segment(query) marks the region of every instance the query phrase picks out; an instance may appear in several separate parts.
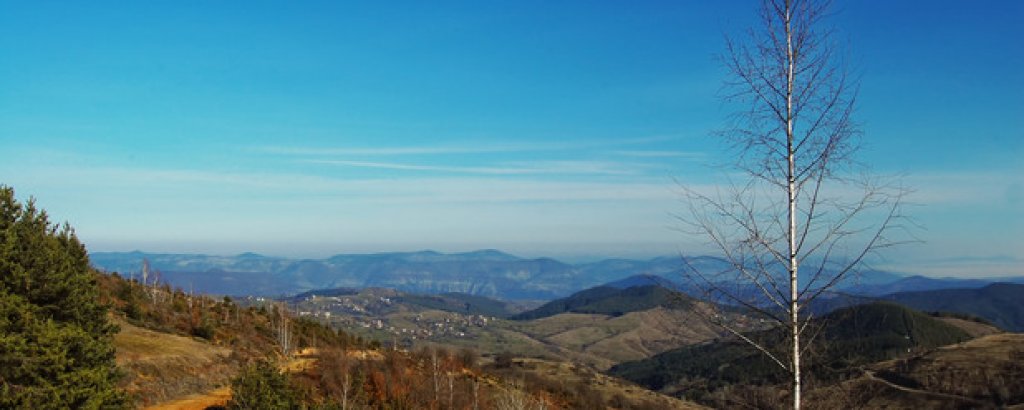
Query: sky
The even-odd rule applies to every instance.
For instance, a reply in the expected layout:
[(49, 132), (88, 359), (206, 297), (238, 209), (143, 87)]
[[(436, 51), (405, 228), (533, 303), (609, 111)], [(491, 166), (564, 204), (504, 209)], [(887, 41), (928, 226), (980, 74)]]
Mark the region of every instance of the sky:
[[(643, 257), (699, 252), (702, 241), (681, 232), (674, 216), (686, 208), (679, 186), (712, 186), (719, 181), (730, 150), (714, 136), (737, 108), (722, 101), (724, 34), (739, 34), (756, 22), (757, 1), (373, 2), (176, 1), (172, 2), (1, 2), (0, 32), (0, 183), (14, 187), (20, 199), (34, 198), (56, 221), (70, 221), (90, 251), (143, 251), (230, 254), (251, 251), (277, 256), (322, 257), (339, 253), (433, 250), (455, 252), (493, 247), (524, 256), (584, 260), (605, 257)], [(937, 276), (1024, 276), (1024, 30), (1024, 1), (988, 1), (963, 8), (963, 1), (842, 2), (831, 19), (846, 60), (861, 81), (855, 117), (865, 137), (858, 159), (880, 174), (899, 175), (915, 192), (909, 199), (920, 242), (889, 251), (877, 263), (886, 269)]]

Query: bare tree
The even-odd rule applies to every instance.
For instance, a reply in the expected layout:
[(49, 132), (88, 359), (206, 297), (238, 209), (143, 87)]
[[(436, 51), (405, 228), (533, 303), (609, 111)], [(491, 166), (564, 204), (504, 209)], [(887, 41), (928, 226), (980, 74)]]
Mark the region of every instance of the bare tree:
[(275, 328), (277, 335), (278, 342), (281, 347), (283, 356), (290, 356), (292, 345), (292, 336), (290, 320), (287, 310), (287, 305), (283, 303), (276, 305), (278, 320)]
[(901, 202), (907, 190), (868, 175), (852, 156), (859, 146), (860, 131), (851, 118), (856, 102), (856, 85), (845, 69), (829, 27), (824, 25), (830, 2), (813, 0), (763, 0), (760, 12), (761, 27), (750, 30), (742, 42), (728, 37), (723, 61), (730, 75), (725, 88), (727, 101), (746, 107), (733, 117), (734, 123), (720, 135), (734, 148), (741, 177), (730, 176), (725, 188), (711, 190), (685, 187), (690, 212), (680, 216), (690, 232), (703, 236), (725, 261), (725, 265), (712, 268), (684, 256), (687, 275), (713, 301), (746, 307), (786, 328), (788, 345), (782, 352), (744, 335), (724, 320), (718, 321), (726, 330), (754, 346), (791, 375), (793, 408), (801, 407), (801, 354), (809, 343), (800, 337), (807, 331), (810, 315), (803, 310), (810, 302), (861, 271), (869, 255), (900, 242), (891, 234), (902, 228)]
[(431, 370), (432, 379), (433, 383), (433, 402), (438, 404), (439, 398), (439, 375), (438, 352), (437, 348), (430, 348)]
[(142, 286), (146, 286), (148, 282), (149, 268), (149, 264), (148, 260), (144, 258), (142, 262), (142, 274), (141, 272), (142, 280)]
[(479, 405), (479, 387), (480, 383), (479, 379), (476, 375), (472, 375), (472, 410), (479, 410), (480, 406)]
[(328, 348), (319, 353), (318, 363), (321, 369), (321, 382), (325, 392), (331, 400), (339, 403), (342, 410), (347, 410), (349, 407), (349, 401), (350, 391), (353, 387), (351, 375), (356, 364), (348, 355), (346, 351), (342, 350)]

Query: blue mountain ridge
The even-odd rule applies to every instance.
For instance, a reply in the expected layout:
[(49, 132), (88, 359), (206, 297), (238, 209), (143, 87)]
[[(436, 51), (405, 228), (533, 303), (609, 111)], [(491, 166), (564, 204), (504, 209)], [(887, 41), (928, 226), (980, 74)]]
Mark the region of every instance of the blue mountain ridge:
[[(144, 258), (159, 275), (159, 281), (209, 294), (272, 296), (286, 296), (317, 289), (384, 287), (406, 292), (432, 294), (455, 292), (507, 300), (550, 300), (603, 284), (614, 287), (626, 288), (641, 284), (654, 284), (675, 290), (686, 290), (691, 287), (683, 275), (683, 265), (681, 257), (659, 257), (646, 260), (610, 259), (590, 263), (570, 264), (547, 258), (521, 258), (495, 249), (458, 253), (444, 253), (433, 251), (363, 254), (341, 254), (322, 259), (294, 259), (247, 253), (231, 256), (129, 252), (94, 252), (89, 257), (97, 269), (138, 277)], [(847, 291), (853, 294), (878, 295), (902, 291), (965, 287), (981, 287), (988, 283), (959, 279), (939, 279), (908, 277), (883, 271), (869, 271), (860, 276)], [(691, 266), (710, 271), (724, 269), (727, 265), (721, 259), (705, 256), (688, 259)]]

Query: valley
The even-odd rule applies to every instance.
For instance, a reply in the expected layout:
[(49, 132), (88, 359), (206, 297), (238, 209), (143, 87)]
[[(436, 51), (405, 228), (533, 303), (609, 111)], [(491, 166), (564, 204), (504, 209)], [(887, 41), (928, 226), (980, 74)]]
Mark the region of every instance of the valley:
[[(659, 286), (639, 292), (633, 287), (602, 295), (601, 301), (618, 304), (615, 312), (597, 313), (583, 313), (567, 309), (551, 311), (546, 304), (531, 312), (547, 312), (542, 317), (537, 314), (525, 318), (508, 309), (502, 310), (493, 306), (504, 306), (501, 302), (456, 294), (415, 296), (392, 290), (372, 288), (361, 291), (324, 291), (328, 296), (318, 296), (315, 291), (289, 301), (291, 308), (299, 317), (311, 317), (368, 338), (380, 340), (387, 345), (396, 344), (403, 349), (411, 349), (424, 344), (474, 348), (487, 355), (507, 353), (519, 356), (566, 359), (602, 370), (620, 361), (640, 359), (673, 348), (704, 341), (720, 335), (720, 331), (705, 321), (696, 309), (708, 309), (682, 295), (674, 293), (676, 300), (667, 299), (651, 301), (649, 292), (671, 292)], [(758, 324), (737, 314), (734, 318), (737, 322), (749, 321), (745, 326), (751, 328)], [(683, 299), (689, 300), (684, 305), (678, 302)], [(465, 302), (470, 297), (475, 303)]]
[[(429, 360), (428, 351), (472, 352), (489, 371), (531, 380), (526, 390), (553, 391), (552, 380), (576, 380), (580, 389), (597, 389), (569, 400), (601, 397), (602, 403), (659, 403), (669, 409), (696, 406), (728, 407), (754, 404), (778, 407), (776, 392), (784, 391), (780, 371), (754, 350), (708, 320), (715, 314), (753, 339), (770, 342), (781, 337), (766, 321), (731, 308), (711, 305), (688, 294), (688, 288), (666, 277), (671, 263), (665, 258), (648, 261), (618, 261), (597, 264), (621, 269), (604, 271), (610, 281), (574, 291), (564, 287), (565, 296), (546, 299), (496, 299), (480, 294), (443, 291), (422, 293), (380, 286), (350, 286), (307, 290), (285, 298), (254, 295), (234, 298), (239, 307), (286, 314), (304, 322), (324, 324), (382, 352), (404, 352), (412, 362)], [(869, 404), (922, 401), (944, 406), (950, 403), (970, 404), (1018, 401), (1014, 388), (964, 394), (931, 382), (909, 382), (901, 372), (911, 368), (887, 365), (930, 355), (970, 342), (986, 346), (1010, 344), (1019, 341), (1004, 330), (1013, 328), (1021, 302), (1013, 296), (1024, 284), (979, 281), (926, 280), (880, 272), (868, 278), (874, 289), (913, 289), (918, 284), (925, 290), (878, 295), (855, 292), (871, 288), (860, 282), (815, 305), (820, 336), (811, 348), (807, 393), (811, 409), (839, 399), (840, 392), (889, 391)], [(154, 373), (151, 362), (129, 345), (122, 348), (125, 360), (118, 362), (134, 375), (128, 387), (153, 401), (206, 391), (200, 398), (224, 397), (225, 378), (189, 379), (194, 376), (173, 377), (178, 383), (159, 382), (172, 374), (196, 372), (167, 358), (159, 373)], [(406, 261), (442, 261), (467, 274), (481, 268), (479, 258), (506, 263), (520, 259), (496, 252), (480, 251), (451, 255), (426, 252), (399, 255)], [(929, 369), (931, 381), (974, 370), (955, 370), (968, 362), (942, 359)], [(218, 375), (237, 374), (243, 363), (229, 360), (222, 349), (201, 366), (221, 366)], [(223, 267), (203, 272), (212, 284), (245, 273), (225, 271)], [(997, 386), (1018, 370), (1011, 365), (1003, 365), (988, 377)], [(458, 289), (464, 281), (443, 284), (445, 276), (426, 273), (435, 289)], [(144, 332), (127, 323), (119, 340), (131, 340)], [(883, 300), (941, 311), (926, 314)], [(990, 354), (984, 349), (961, 351), (962, 358)], [(317, 337), (304, 337), (297, 346), (318, 347)], [(176, 276), (164, 275), (163, 288)], [(391, 254), (374, 256), (381, 260), (393, 260)], [(252, 254), (241, 259), (263, 260)], [(645, 400), (639, 391), (655, 395)], [(157, 389), (144, 383), (156, 380)], [(304, 370), (294, 377), (309, 377)], [(842, 400), (867, 400), (848, 396)]]

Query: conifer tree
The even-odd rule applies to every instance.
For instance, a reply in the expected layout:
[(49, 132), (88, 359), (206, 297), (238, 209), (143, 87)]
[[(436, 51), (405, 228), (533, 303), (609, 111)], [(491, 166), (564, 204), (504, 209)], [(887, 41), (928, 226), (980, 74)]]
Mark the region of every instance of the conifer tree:
[(247, 367), (232, 383), (232, 397), (227, 406), (230, 409), (266, 410), (279, 409), (288, 409), (298, 407), (297, 394), (289, 383), (286, 375), (277, 370), (272, 363), (261, 361)]
[(16, 199), (12, 188), (0, 185), (0, 408), (30, 408), (37, 409), (60, 408), (121, 408), (127, 405), (126, 395), (116, 387), (118, 377), (112, 340), (118, 328), (107, 321), (107, 307), (99, 303), (95, 272), (90, 269), (86, 251), (69, 225), (58, 226), (49, 222), (46, 212), (36, 208), (33, 199), (22, 205)]

